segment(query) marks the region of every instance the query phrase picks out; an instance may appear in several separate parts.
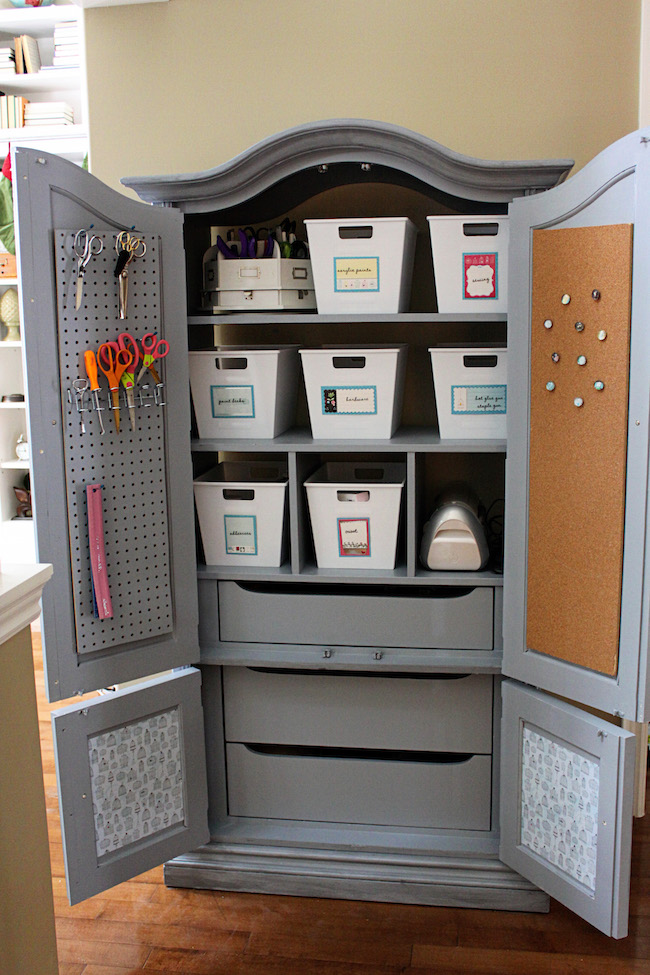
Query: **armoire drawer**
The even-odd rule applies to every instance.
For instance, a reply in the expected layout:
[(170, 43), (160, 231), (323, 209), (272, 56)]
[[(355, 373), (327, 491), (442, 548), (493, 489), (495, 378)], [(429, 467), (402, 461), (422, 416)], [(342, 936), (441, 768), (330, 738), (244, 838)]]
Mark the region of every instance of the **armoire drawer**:
[(251, 746), (231, 742), (227, 747), (228, 812), (233, 816), (421, 828), (489, 830), (491, 798), (491, 755), (427, 755), (425, 761), (415, 761), (398, 752), (396, 758), (360, 750), (279, 749), (275, 746)]
[(489, 650), (493, 648), (494, 593), (490, 587), (462, 588), (409, 586), (288, 584), (282, 583), (257, 584), (223, 581), (218, 584), (220, 640), (226, 642), (419, 648), (427, 649)]
[(227, 666), (223, 672), (226, 741), (291, 745), (488, 753), (492, 752), (492, 710), (493, 678), (485, 675), (407, 677), (399, 675), (365, 675), (323, 672), (295, 673)]

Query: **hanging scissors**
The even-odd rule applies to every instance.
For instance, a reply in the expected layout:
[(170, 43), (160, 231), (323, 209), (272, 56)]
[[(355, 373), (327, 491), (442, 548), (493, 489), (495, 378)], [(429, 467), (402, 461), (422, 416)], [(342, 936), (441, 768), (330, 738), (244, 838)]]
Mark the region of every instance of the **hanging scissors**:
[(116, 239), (115, 248), (118, 255), (114, 275), (119, 281), (119, 318), (123, 321), (127, 316), (128, 280), (128, 266), (134, 259), (143, 257), (146, 253), (147, 247), (143, 239), (125, 230), (119, 233)]
[(134, 389), (136, 381), (135, 373), (139, 359), (142, 357), (136, 340), (129, 333), (123, 332), (118, 337), (118, 349), (127, 351), (132, 357), (132, 361), (122, 374), (121, 379), (122, 384), (125, 388), (127, 403), (129, 411), (131, 429), (135, 432), (135, 406)]
[(118, 434), (120, 429), (119, 390), (121, 375), (132, 365), (133, 355), (127, 348), (120, 349), (117, 343), (113, 342), (102, 343), (98, 350), (97, 359), (99, 367), (107, 378), (112, 399), (112, 408)]
[(148, 368), (157, 385), (161, 385), (161, 380), (159, 375), (153, 364), (154, 360), (158, 358), (164, 358), (169, 353), (169, 343), (163, 339), (158, 339), (154, 333), (149, 333), (142, 337), (141, 342), (143, 354), (143, 364), (138, 377), (138, 383)]
[(83, 292), (83, 284), (85, 271), (92, 257), (101, 253), (104, 247), (103, 240), (96, 235), (90, 235), (86, 229), (81, 229), (75, 234), (74, 241), (74, 252), (77, 259), (77, 269), (76, 300), (75, 304), (76, 310), (79, 310), (82, 302)]

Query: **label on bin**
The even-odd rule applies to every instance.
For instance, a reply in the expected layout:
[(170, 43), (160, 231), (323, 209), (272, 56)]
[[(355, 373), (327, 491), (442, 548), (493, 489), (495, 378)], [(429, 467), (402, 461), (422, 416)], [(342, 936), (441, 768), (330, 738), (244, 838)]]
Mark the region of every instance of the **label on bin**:
[(463, 298), (468, 299), (496, 299), (498, 295), (498, 278), (497, 273), (498, 253), (464, 253), (463, 257), (464, 275), (464, 287)]
[(213, 418), (227, 418), (232, 417), (255, 418), (254, 393), (254, 387), (250, 385), (219, 386), (210, 386), (212, 414)]
[(368, 518), (354, 519), (348, 519), (338, 518), (339, 544), (339, 555), (343, 557), (350, 556), (370, 556), (370, 531)]
[(505, 414), (507, 410), (507, 385), (498, 385), (451, 386), (451, 414)]
[(334, 257), (334, 292), (349, 291), (367, 291), (376, 292), (380, 291), (379, 276), (379, 257)]
[(224, 515), (224, 522), (226, 549), (226, 555), (258, 555), (256, 521), (256, 515)]
[(323, 415), (332, 414), (346, 415), (350, 414), (373, 415), (377, 414), (377, 386), (342, 386), (340, 387), (321, 387), (322, 400), (321, 405)]

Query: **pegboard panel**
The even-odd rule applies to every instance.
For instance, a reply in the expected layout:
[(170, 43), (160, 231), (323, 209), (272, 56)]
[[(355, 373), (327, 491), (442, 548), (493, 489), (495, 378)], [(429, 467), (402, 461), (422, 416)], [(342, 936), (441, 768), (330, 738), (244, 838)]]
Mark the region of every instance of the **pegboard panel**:
[(632, 225), (618, 225), (540, 230), (533, 233), (533, 263), (527, 619), (527, 647), (612, 677), (617, 674), (622, 584), (626, 476), (632, 257)]
[[(90, 348), (96, 353), (102, 342), (115, 341), (124, 330), (137, 339), (152, 331), (161, 339), (164, 334), (160, 303), (160, 239), (154, 235), (140, 234), (147, 247), (146, 254), (129, 264), (126, 320), (119, 320), (118, 280), (113, 276), (116, 262), (115, 233), (92, 230), (104, 242), (103, 252), (92, 257), (85, 271), (81, 304), (77, 310), (77, 261), (73, 249), (75, 230), (55, 230), (59, 363), (66, 477), (66, 493), (71, 552), (77, 653), (92, 653), (170, 633), (173, 628), (166, 473), (167, 469), (164, 394), (155, 400), (153, 379), (147, 372), (135, 392), (135, 430), (132, 430), (123, 387), (120, 391), (120, 432), (116, 431), (107, 378), (99, 371), (101, 413), (105, 430), (102, 435), (89, 391), (83, 394), (84, 413), (79, 413), (72, 382), (87, 379), (83, 354)], [(103, 512), (106, 564), (113, 614), (111, 619), (96, 619), (93, 608), (86, 486), (95, 483), (102, 484)], [(162, 359), (155, 362), (163, 383), (165, 365)]]

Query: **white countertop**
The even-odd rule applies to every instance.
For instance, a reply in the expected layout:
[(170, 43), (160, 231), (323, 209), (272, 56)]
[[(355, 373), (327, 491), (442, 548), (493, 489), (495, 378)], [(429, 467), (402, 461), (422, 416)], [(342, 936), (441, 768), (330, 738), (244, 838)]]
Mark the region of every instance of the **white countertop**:
[(43, 587), (52, 574), (54, 568), (49, 564), (37, 564), (35, 565), (3, 565), (0, 571), (0, 645), (27, 626), (40, 615), (40, 598)]

